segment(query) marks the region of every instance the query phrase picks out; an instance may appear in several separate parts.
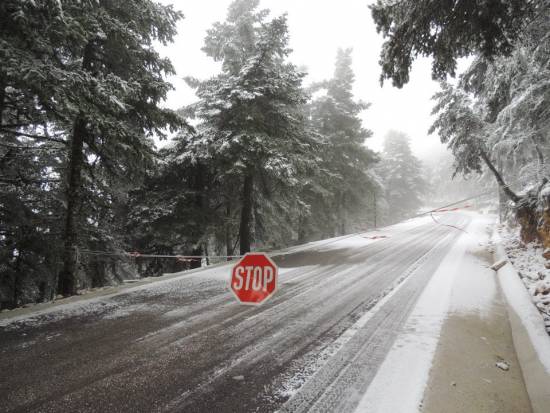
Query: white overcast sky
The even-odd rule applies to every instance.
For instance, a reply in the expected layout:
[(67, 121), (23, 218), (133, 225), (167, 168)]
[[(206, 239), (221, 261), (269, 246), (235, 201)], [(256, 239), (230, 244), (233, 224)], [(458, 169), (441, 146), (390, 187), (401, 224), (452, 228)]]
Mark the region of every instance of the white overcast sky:
[[(430, 60), (420, 59), (414, 63), (410, 82), (402, 89), (394, 88), (387, 80), (382, 88), (379, 83), (380, 69), (378, 62), (382, 39), (377, 33), (368, 8), (369, 1), (363, 0), (261, 0), (260, 7), (270, 9), (273, 17), (287, 12), (290, 38), (290, 47), (294, 50), (289, 59), (296, 65), (307, 68), (306, 86), (311, 82), (331, 78), (337, 47), (353, 47), (353, 67), (356, 77), (354, 93), (357, 98), (371, 103), (371, 107), (362, 113), (363, 126), (373, 131), (373, 137), (368, 140), (367, 145), (376, 150), (381, 150), (384, 136), (389, 129), (401, 130), (410, 136), (414, 153), (423, 158), (430, 154), (440, 152), (442, 148), (437, 136), (426, 134), (431, 123), (430, 114), (433, 103), (430, 98), (438, 89), (438, 83), (431, 80)], [(187, 75), (203, 79), (219, 73), (219, 64), (214, 62), (201, 51), (206, 31), (215, 21), (224, 21), (230, 0), (160, 0), (166, 4), (172, 4), (186, 16), (178, 25), (178, 35), (173, 43), (160, 49), (160, 53), (171, 58), (178, 75), (170, 79), (176, 90), (170, 93), (167, 103), (169, 107), (176, 109), (192, 102), (196, 99), (192, 89), (188, 88), (182, 78)]]

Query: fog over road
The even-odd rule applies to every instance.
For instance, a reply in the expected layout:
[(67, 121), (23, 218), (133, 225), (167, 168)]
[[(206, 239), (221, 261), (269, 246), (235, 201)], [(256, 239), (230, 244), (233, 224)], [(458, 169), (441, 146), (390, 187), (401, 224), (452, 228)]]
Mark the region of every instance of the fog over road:
[[(0, 320), (0, 411), (19, 412), (46, 411), (120, 411), (137, 412), (166, 411), (204, 412), (269, 411), (353, 411), (394, 341), (399, 327), (404, 323), (419, 296), (461, 231), (425, 218), (381, 230), (388, 238), (369, 240), (365, 234), (328, 242), (319, 242), (273, 257), (281, 270), (277, 294), (259, 307), (239, 305), (228, 289), (230, 266), (225, 265), (130, 289), (121, 294), (58, 307), (52, 311), (14, 321)], [(440, 220), (463, 228), (471, 219), (466, 215), (453, 213), (440, 216)]]

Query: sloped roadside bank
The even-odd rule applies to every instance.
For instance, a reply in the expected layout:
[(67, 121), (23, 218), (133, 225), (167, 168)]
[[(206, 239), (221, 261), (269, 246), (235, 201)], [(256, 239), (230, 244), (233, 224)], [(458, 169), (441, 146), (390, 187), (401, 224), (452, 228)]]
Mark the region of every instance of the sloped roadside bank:
[[(546, 413), (550, 404), (550, 337), (544, 327), (542, 316), (534, 304), (517, 271), (512, 264), (508, 263), (498, 270), (498, 280), (504, 294), (507, 304), (508, 315), (512, 329), (513, 340), (534, 413)], [(496, 262), (509, 259), (502, 243), (502, 239), (496, 231), (493, 236), (495, 247), (494, 257)]]
[(550, 261), (546, 260), (543, 255), (544, 248), (540, 245), (532, 243), (526, 245), (521, 241), (517, 232), (500, 226), (499, 230), (500, 242), (504, 248), (507, 258), (517, 272), (520, 279), (527, 290), (531, 299), (541, 314), (543, 319), (546, 330), (550, 336), (550, 268), (546, 268)]

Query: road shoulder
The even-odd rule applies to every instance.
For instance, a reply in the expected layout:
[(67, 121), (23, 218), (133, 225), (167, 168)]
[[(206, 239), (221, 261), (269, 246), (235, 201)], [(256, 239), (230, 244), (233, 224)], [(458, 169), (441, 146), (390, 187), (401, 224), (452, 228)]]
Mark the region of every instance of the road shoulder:
[[(505, 297), (511, 326), (513, 341), (517, 350), (517, 354), (534, 413), (546, 413), (550, 404), (550, 337), (545, 330), (542, 316), (533, 303), (513, 264), (509, 263), (498, 270), (498, 279)], [(495, 257), (496, 261), (509, 260), (497, 234), (493, 237), (495, 244)]]
[[(505, 305), (497, 286), (495, 273), (488, 267), (493, 263), (487, 248), (495, 217), (471, 213), (473, 220), (440, 265), (418, 302), (356, 411), (373, 413), (386, 411), (409, 413), (413, 411), (432, 412), (531, 412), (530, 405), (514, 348)], [(506, 372), (495, 365), (499, 362), (506, 362), (509, 368)]]
[(447, 412), (517, 412), (531, 412), (531, 406), (512, 337), (512, 331), (507, 314), (506, 303), (497, 281), (497, 274), (488, 267), (493, 263), (491, 252), (487, 247), (487, 234), (477, 234), (483, 241), (476, 246), (473, 242), (469, 247), (459, 273), (455, 280), (451, 296), (450, 311), (444, 323), (420, 410), (424, 413)]

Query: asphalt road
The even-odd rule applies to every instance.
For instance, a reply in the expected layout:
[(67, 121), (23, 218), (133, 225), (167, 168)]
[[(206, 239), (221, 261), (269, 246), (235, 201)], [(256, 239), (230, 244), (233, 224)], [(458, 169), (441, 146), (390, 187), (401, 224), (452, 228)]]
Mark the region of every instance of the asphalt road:
[[(398, 328), (406, 319), (423, 289), (461, 231), (423, 219), (416, 224), (409, 224), (386, 231), (389, 237), (369, 243), (359, 236), (321, 244), (274, 258), (281, 270), (279, 289), (275, 296), (260, 307), (240, 306), (228, 289), (229, 267), (214, 268), (166, 281), (151, 284), (116, 295), (59, 307), (54, 311), (12, 322), (0, 321), (0, 412), (145, 412), (168, 411), (186, 412), (353, 411), (395, 339)], [(439, 219), (458, 226), (465, 226), (470, 219), (455, 212)]]

